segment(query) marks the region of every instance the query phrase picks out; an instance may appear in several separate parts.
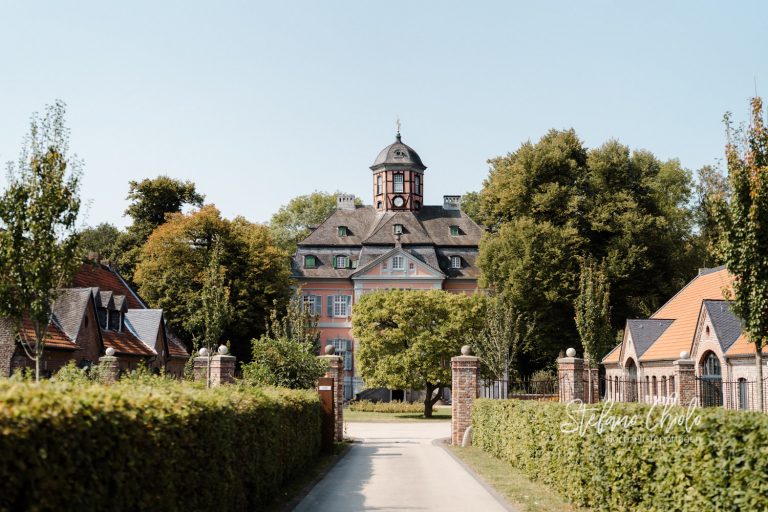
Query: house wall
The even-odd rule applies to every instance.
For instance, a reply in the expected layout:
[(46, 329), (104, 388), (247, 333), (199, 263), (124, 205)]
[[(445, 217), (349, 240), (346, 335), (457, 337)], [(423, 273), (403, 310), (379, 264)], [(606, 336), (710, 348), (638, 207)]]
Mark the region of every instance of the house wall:
[(81, 323), (75, 343), (82, 349), (77, 353), (77, 363), (81, 359), (87, 360), (94, 364), (98, 363), (100, 357), (103, 353), (97, 318), (93, 307), (90, 305), (86, 308), (86, 312), (81, 321)]
[(0, 376), (5, 377), (10, 376), (12, 367), (12, 359), (15, 351), (16, 345), (13, 333), (13, 326), (11, 321), (4, 318), (0, 318)]
[(473, 279), (446, 279), (443, 284), (443, 289), (450, 292), (457, 293), (464, 293), (468, 295), (474, 294), (477, 290), (477, 281)]

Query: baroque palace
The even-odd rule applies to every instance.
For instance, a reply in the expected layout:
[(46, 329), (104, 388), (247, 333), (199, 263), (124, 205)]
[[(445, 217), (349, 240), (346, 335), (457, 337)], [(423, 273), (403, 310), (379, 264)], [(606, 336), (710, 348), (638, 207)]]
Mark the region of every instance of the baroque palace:
[[(459, 293), (473, 293), (477, 288), (478, 269), (476, 263), (482, 229), (461, 211), (459, 195), (445, 195), (442, 205), (423, 205), (426, 167), (417, 153), (403, 142), (398, 131), (395, 142), (380, 151), (372, 166), (372, 205), (358, 206), (353, 195), (337, 196), (337, 207), (333, 214), (301, 241), (292, 259), (292, 275), (301, 288), (305, 305), (317, 316), (321, 347), (331, 344), (345, 359), (344, 399), (350, 399), (364, 387), (355, 369), (354, 356), (356, 344), (351, 335), (351, 318), (354, 304), (364, 294), (375, 290), (398, 289), (426, 290), (439, 289)], [(402, 391), (394, 391), (392, 397), (402, 399)]]

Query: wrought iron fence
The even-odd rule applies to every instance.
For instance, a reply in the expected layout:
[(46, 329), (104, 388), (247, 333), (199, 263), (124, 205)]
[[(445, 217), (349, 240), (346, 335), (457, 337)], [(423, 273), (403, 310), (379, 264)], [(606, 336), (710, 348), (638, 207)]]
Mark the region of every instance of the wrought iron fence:
[[(698, 404), (703, 407), (724, 407), (728, 409), (758, 411), (757, 381), (749, 381), (745, 378), (741, 378), (735, 381), (726, 381), (716, 378), (701, 377), (696, 379), (696, 392)], [(764, 399), (768, 396), (768, 379), (763, 379)], [(764, 403), (763, 410), (768, 410), (768, 404)]]
[(517, 399), (530, 400), (557, 401), (560, 384), (556, 377), (543, 379), (541, 378), (532, 379), (492, 380), (480, 379), (478, 383), (478, 396), (482, 398), (503, 399)]

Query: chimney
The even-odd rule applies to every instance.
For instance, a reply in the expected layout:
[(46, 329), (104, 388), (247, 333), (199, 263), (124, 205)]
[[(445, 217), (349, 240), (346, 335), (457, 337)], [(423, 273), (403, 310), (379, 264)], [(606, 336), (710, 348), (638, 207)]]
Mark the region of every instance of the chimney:
[(355, 210), (355, 196), (350, 194), (337, 194), (336, 210)]
[(444, 195), (443, 210), (460, 210), (461, 195)]

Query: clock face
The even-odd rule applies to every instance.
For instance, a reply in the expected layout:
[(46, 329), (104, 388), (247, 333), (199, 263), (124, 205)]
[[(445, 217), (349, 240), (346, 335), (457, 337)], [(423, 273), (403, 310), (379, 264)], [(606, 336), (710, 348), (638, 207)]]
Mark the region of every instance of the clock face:
[(393, 203), (395, 207), (402, 207), (404, 203), (404, 199), (402, 197), (398, 196), (397, 196), (393, 199)]

